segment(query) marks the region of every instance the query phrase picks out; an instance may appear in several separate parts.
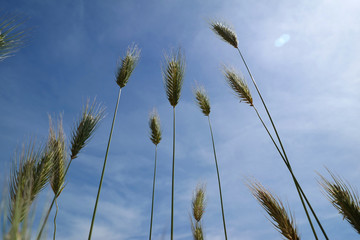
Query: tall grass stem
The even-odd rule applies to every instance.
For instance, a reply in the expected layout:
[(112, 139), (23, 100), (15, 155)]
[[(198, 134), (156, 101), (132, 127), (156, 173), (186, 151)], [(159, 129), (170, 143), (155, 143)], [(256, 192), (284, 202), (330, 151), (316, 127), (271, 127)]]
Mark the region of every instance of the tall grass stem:
[(151, 215), (150, 225), (149, 240), (151, 240), (152, 234), (152, 230), (153, 214), (154, 199), (155, 189), (156, 172), (157, 160), (157, 144), (155, 147), (155, 157), (154, 172), (153, 183), (152, 198)]
[(54, 218), (54, 227), (53, 240), (55, 240), (56, 232), (56, 219), (58, 211), (58, 208), (57, 199), (55, 199), (56, 210)]
[(217, 159), (216, 153), (214, 140), (213, 133), (211, 125), (210, 117), (208, 115), (208, 120), (211, 136), (212, 140), (213, 150), (215, 162), (217, 174), (218, 179), (218, 183), (220, 198), (222, 214), (222, 216), (224, 231), (225, 239), (227, 240), (227, 233), (226, 228), (225, 217), (223, 205), (222, 193), (221, 188), (221, 184), (219, 171)]
[(111, 128), (108, 142), (105, 156), (103, 166), (102, 172), (99, 185), (98, 191), (94, 208), (91, 224), (89, 232), (88, 240), (90, 240), (91, 239), (94, 222), (97, 208), (97, 206), (101, 190), (104, 175), (107, 159), (108, 153), (111, 141), (113, 130), (117, 113), (118, 107), (119, 102), (121, 94), (121, 88), (119, 88), (119, 91), (117, 100), (114, 112), (114, 114)]
[(175, 105), (173, 108), (173, 154), (172, 171), (172, 190), (171, 207), (171, 240), (173, 240), (173, 230), (174, 206), (174, 182), (175, 164)]

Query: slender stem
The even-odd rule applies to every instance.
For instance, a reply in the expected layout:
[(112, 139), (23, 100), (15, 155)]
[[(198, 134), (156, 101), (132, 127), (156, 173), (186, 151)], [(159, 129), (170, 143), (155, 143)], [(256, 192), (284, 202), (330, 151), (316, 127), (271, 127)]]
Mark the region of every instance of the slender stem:
[(150, 227), (149, 240), (151, 240), (152, 232), (153, 213), (154, 199), (155, 187), (156, 173), (157, 157), (157, 144), (155, 147), (155, 158), (154, 171), (153, 184), (152, 199), (151, 214)]
[(301, 189), (299, 184), (292, 170), (289, 162), (287, 161), (286, 160), (272, 136), (264, 122), (254, 105), (253, 107), (256, 112), (258, 117), (266, 130), (272, 141), (279, 153), (284, 162), (288, 169), (291, 174), (299, 196), (303, 207), (307, 217), (312, 230), (314, 235), (315, 239), (318, 239), (316, 232), (313, 225), (307, 209), (303, 199), (303, 197), (301, 193), (303, 193), (302, 189)]
[(104, 161), (103, 166), (101, 177), (98, 189), (98, 191), (94, 208), (91, 224), (89, 232), (88, 240), (90, 240), (91, 239), (94, 222), (99, 198), (103, 180), (105, 170), (107, 159), (109, 149), (111, 141), (113, 130), (114, 126), (120, 98), (121, 94), (121, 89), (120, 87), (117, 100), (114, 112), (114, 114), (111, 128), (108, 142), (106, 152)]
[[(239, 48), (237, 48), (237, 49), (244, 64), (246, 68), (255, 87), (258, 94), (265, 109), (273, 128), (279, 142), (285, 158), (284, 161), (286, 161), (288, 163), (290, 172), (292, 172), (289, 161), (284, 148), (281, 140), (277, 130), (271, 116), (269, 111), (262, 96), (258, 87), (255, 81), (247, 64)], [(328, 239), (327, 235), (320, 222), (312, 208), (310, 203), (307, 199), (306, 195), (305, 194), (301, 188), (301, 192), (304, 197), (316, 220), (325, 238), (328, 240)], [(298, 184), (296, 184), (296, 186), (301, 186)]]
[(172, 190), (171, 207), (171, 240), (173, 240), (173, 225), (174, 207), (174, 182), (175, 164), (175, 105), (173, 108), (173, 157), (172, 174)]
[(223, 225), (224, 229), (225, 239), (227, 240), (227, 235), (225, 219), (223, 204), (222, 195), (221, 187), (220, 176), (218, 166), (216, 153), (214, 139), (211, 125), (210, 118), (208, 115), (208, 121), (211, 135), (213, 148), (215, 162), (217, 174), (218, 180), (218, 184), (220, 196), (221, 207), (222, 213)]
[(53, 206), (55, 202), (56, 198), (57, 195), (54, 195), (54, 197), (48, 210), (46, 216), (44, 220), (41, 228), (38, 234), (37, 239), (38, 240), (40, 240), (41, 236), (45, 226), (50, 213)]
[(56, 219), (58, 211), (57, 197), (55, 200), (56, 210), (54, 218), (54, 227), (53, 240), (55, 240), (56, 232)]

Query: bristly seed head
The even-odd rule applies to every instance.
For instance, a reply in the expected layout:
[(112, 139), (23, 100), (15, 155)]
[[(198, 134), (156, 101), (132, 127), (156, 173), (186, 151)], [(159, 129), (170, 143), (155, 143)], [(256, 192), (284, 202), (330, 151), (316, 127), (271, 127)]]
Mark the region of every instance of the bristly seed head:
[(122, 60), (121, 58), (121, 63), (118, 69), (116, 76), (116, 83), (122, 88), (126, 85), (130, 77), (138, 62), (140, 56), (140, 52), (141, 52), (136, 45), (133, 46), (128, 48), (126, 55)]
[(165, 88), (168, 99), (171, 105), (171, 106), (175, 107), (177, 104), (179, 100), (181, 94), (181, 90), (183, 82), (185, 63), (180, 49), (179, 49), (177, 54), (172, 53), (172, 55), (170, 56), (165, 56), (165, 61), (163, 65), (163, 75)]
[(238, 42), (236, 34), (227, 24), (219, 22), (213, 22), (209, 25), (211, 25), (211, 29), (218, 35), (226, 42), (227, 42), (235, 48), (238, 48)]
[(224, 66), (224, 74), (228, 84), (235, 92), (238, 97), (239, 97), (241, 101), (243, 101), (251, 106), (253, 106), (253, 100), (249, 89), (244, 79), (237, 74), (236, 74), (234, 70), (230, 70), (230, 69)]
[(192, 206), (194, 219), (199, 223), (205, 210), (205, 187), (203, 186), (198, 186), (196, 190), (195, 194), (192, 201)]
[(209, 98), (207, 95), (205, 90), (204, 87), (200, 86), (198, 86), (194, 92), (197, 104), (200, 108), (205, 116), (209, 116), (211, 110)]
[(150, 114), (149, 125), (151, 132), (150, 140), (156, 145), (158, 145), (160, 142), (162, 138), (161, 135), (162, 135), (160, 125), (160, 119), (158, 114), (156, 110), (154, 109), (152, 113)]

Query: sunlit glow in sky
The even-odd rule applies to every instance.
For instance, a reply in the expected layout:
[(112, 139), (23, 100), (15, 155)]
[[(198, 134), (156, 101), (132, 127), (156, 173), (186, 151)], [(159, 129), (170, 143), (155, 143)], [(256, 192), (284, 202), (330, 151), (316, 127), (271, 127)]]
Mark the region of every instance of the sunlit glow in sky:
[(279, 38), (275, 40), (274, 45), (277, 47), (281, 47), (285, 45), (285, 44), (289, 42), (290, 38), (290, 35), (288, 34), (282, 34)]

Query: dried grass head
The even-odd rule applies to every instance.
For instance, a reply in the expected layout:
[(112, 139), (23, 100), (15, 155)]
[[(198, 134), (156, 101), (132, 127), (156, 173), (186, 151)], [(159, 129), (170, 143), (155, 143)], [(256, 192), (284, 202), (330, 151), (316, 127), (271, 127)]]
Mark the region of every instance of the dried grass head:
[(320, 183), (326, 193), (327, 197), (331, 203), (339, 212), (343, 217), (344, 220), (345, 218), (360, 235), (360, 199), (357, 191), (348, 184), (345, 181), (328, 170), (328, 171), (333, 181), (332, 183), (320, 175), (322, 181)]
[(122, 88), (126, 85), (131, 75), (137, 64), (140, 57), (140, 54), (141, 50), (135, 45), (128, 48), (127, 52), (125, 57), (121, 59), (121, 63), (118, 68), (116, 75), (116, 83)]
[(162, 68), (164, 83), (165, 88), (167, 96), (168, 99), (171, 105), (171, 106), (175, 107), (180, 99), (183, 82), (184, 75), (185, 63), (183, 56), (180, 49), (179, 49), (177, 53), (173, 53), (169, 56), (165, 54), (165, 59)]
[(96, 104), (94, 100), (92, 104), (88, 103), (91, 102), (88, 100), (85, 106), (80, 118), (76, 124), (72, 132), (71, 143), (71, 159), (75, 159), (80, 151), (88, 142), (92, 136), (94, 132), (98, 126), (100, 121), (104, 118), (104, 108), (100, 104)]
[(211, 28), (217, 35), (221, 37), (222, 40), (228, 43), (234, 47), (234, 48), (238, 48), (238, 42), (236, 34), (231, 28), (231, 27), (224, 23), (223, 23), (216, 21), (210, 23), (211, 27)]
[(240, 99), (240, 101), (242, 101), (250, 105), (251, 106), (253, 106), (253, 100), (249, 89), (248, 86), (243, 78), (238, 75), (235, 71), (224, 66), (224, 70), (223, 71), (227, 82), (229, 86), (233, 89), (236, 94)]
[(288, 214), (283, 204), (279, 198), (275, 196), (264, 187), (257, 181), (249, 181), (248, 186), (254, 196), (270, 217), (269, 221), (270, 221), (278, 232), (282, 234), (285, 239), (294, 240), (299, 240), (300, 238), (297, 232), (295, 221), (292, 215)]
[(201, 219), (203, 214), (204, 214), (206, 205), (205, 192), (205, 187), (204, 185), (200, 185), (196, 188), (192, 201), (192, 210), (194, 218), (198, 223)]
[(208, 96), (203, 86), (197, 86), (194, 92), (195, 97), (196, 99), (197, 105), (198, 105), (205, 116), (209, 116), (211, 110), (210, 101)]
[(149, 123), (149, 125), (151, 132), (150, 138), (153, 143), (153, 144), (158, 145), (160, 142), (162, 138), (162, 134), (160, 124), (160, 118), (155, 108), (150, 114)]

